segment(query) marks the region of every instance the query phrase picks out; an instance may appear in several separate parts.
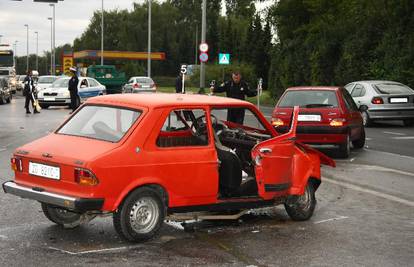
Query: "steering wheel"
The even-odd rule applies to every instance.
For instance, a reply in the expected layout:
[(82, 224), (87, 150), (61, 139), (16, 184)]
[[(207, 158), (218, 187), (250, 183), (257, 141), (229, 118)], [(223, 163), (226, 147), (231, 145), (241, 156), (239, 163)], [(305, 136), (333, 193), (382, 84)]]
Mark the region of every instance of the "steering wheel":
[[(194, 132), (196, 136), (200, 136), (206, 134), (207, 126), (205, 119), (206, 115), (205, 114), (201, 116), (200, 116), (194, 121), (190, 127), (193, 131), (194, 128)], [(216, 125), (220, 125), (216, 116), (212, 114), (210, 114), (210, 115), (212, 119), (213, 128), (215, 124)]]

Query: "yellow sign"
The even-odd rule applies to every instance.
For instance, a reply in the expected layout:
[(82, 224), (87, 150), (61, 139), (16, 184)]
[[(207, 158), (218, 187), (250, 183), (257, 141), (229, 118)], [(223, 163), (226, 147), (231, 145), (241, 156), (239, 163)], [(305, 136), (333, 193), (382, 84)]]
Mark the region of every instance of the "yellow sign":
[(68, 74), (66, 73), (70, 73), (70, 70), (69, 70), (73, 65), (74, 64), (73, 61), (73, 57), (71, 56), (67, 57), (69, 56), (63, 56), (63, 73)]

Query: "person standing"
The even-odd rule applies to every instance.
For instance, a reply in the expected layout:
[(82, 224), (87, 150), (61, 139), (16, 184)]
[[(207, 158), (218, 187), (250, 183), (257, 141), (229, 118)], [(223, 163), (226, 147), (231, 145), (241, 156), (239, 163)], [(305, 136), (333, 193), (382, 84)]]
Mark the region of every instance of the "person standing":
[[(210, 94), (225, 92), (227, 97), (239, 99), (244, 101), (246, 96), (251, 97), (256, 96), (257, 92), (250, 89), (248, 84), (242, 78), (241, 74), (237, 71), (233, 71), (231, 80), (225, 82), (218, 86), (215, 86), (213, 82), (210, 88)], [(243, 108), (233, 108), (228, 110), (227, 117), (227, 121), (233, 122), (239, 124), (243, 124), (244, 121), (245, 111)]]
[(29, 70), (24, 80), (24, 87), (23, 94), (25, 97), (25, 104), (26, 114), (31, 114), (29, 106), (29, 105), (31, 101), (31, 105), (33, 108), (33, 114), (40, 113), (36, 110), (34, 100), (35, 102), (34, 95), (34, 81), (32, 76), (32, 72), (33, 71)]
[[(182, 93), (183, 91), (183, 87), (182, 89), (183, 83), (183, 75), (180, 71), (180, 73), (176, 78), (175, 85), (176, 93)], [(185, 93), (185, 89), (184, 87), (184, 91)]]
[(71, 105), (72, 111), (71, 113), (75, 111), (78, 107), (80, 103), (80, 100), (78, 94), (78, 86), (79, 80), (77, 76), (77, 72), (76, 68), (72, 67), (71, 66), (70, 71), (72, 75), (71, 79), (69, 81), (68, 85), (68, 89), (70, 93)]

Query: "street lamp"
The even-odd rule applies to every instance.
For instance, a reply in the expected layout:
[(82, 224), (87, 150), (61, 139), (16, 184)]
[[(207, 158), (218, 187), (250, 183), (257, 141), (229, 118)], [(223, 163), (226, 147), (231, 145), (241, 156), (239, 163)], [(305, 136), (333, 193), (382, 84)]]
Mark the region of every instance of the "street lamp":
[[(203, 0), (202, 3), (202, 20), (201, 39), (201, 43), (205, 43), (206, 41), (206, 0)], [(200, 62), (200, 88), (199, 93), (204, 93), (205, 81), (205, 64), (204, 62)]]
[(16, 39), (13, 45), (14, 53), (13, 51), (14, 57), (13, 57), (14, 59), (14, 63), (13, 61), (15, 70), (17, 72), (16, 68), (17, 66), (17, 45), (18, 41)]
[(26, 56), (27, 57), (26, 60), (27, 60), (26, 65), (26, 72), (28, 72), (29, 68), (29, 25), (27, 24), (23, 25), (26, 27), (27, 31), (27, 45), (26, 49), (27, 47), (26, 51), (27, 49), (26, 53), (27, 51)]
[(52, 60), (52, 75), (55, 75), (56, 71), (55, 66), (55, 32), (55, 4), (48, 4), (53, 8), (52, 25), (52, 34), (53, 38), (52, 45), (52, 50), (54, 51), (51, 51), (52, 55), (51, 54)]
[(53, 54), (52, 56), (53, 48), (53, 19), (52, 17), (48, 17), (48, 21), (49, 19), (51, 23), (51, 42), (50, 59), (50, 74), (53, 75)]
[(37, 72), (39, 70), (38, 65), (38, 33), (39, 32), (35, 31), (36, 37), (36, 68)]
[(147, 65), (147, 73), (148, 77), (151, 77), (151, 0), (148, 0), (148, 48)]
[(104, 63), (104, 55), (103, 57), (104, 49), (104, 0), (102, 0), (101, 11), (101, 65), (105, 64)]

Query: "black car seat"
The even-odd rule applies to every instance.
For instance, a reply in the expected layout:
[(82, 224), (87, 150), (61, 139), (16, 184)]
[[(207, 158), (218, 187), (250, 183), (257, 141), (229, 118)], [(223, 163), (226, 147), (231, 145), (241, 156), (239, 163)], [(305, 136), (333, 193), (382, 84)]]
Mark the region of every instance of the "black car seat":
[(241, 184), (242, 180), (242, 168), (240, 160), (238, 156), (230, 149), (222, 145), (216, 133), (214, 133), (216, 149), (217, 151), (219, 162), (219, 191), (222, 197), (231, 197), (236, 195)]

